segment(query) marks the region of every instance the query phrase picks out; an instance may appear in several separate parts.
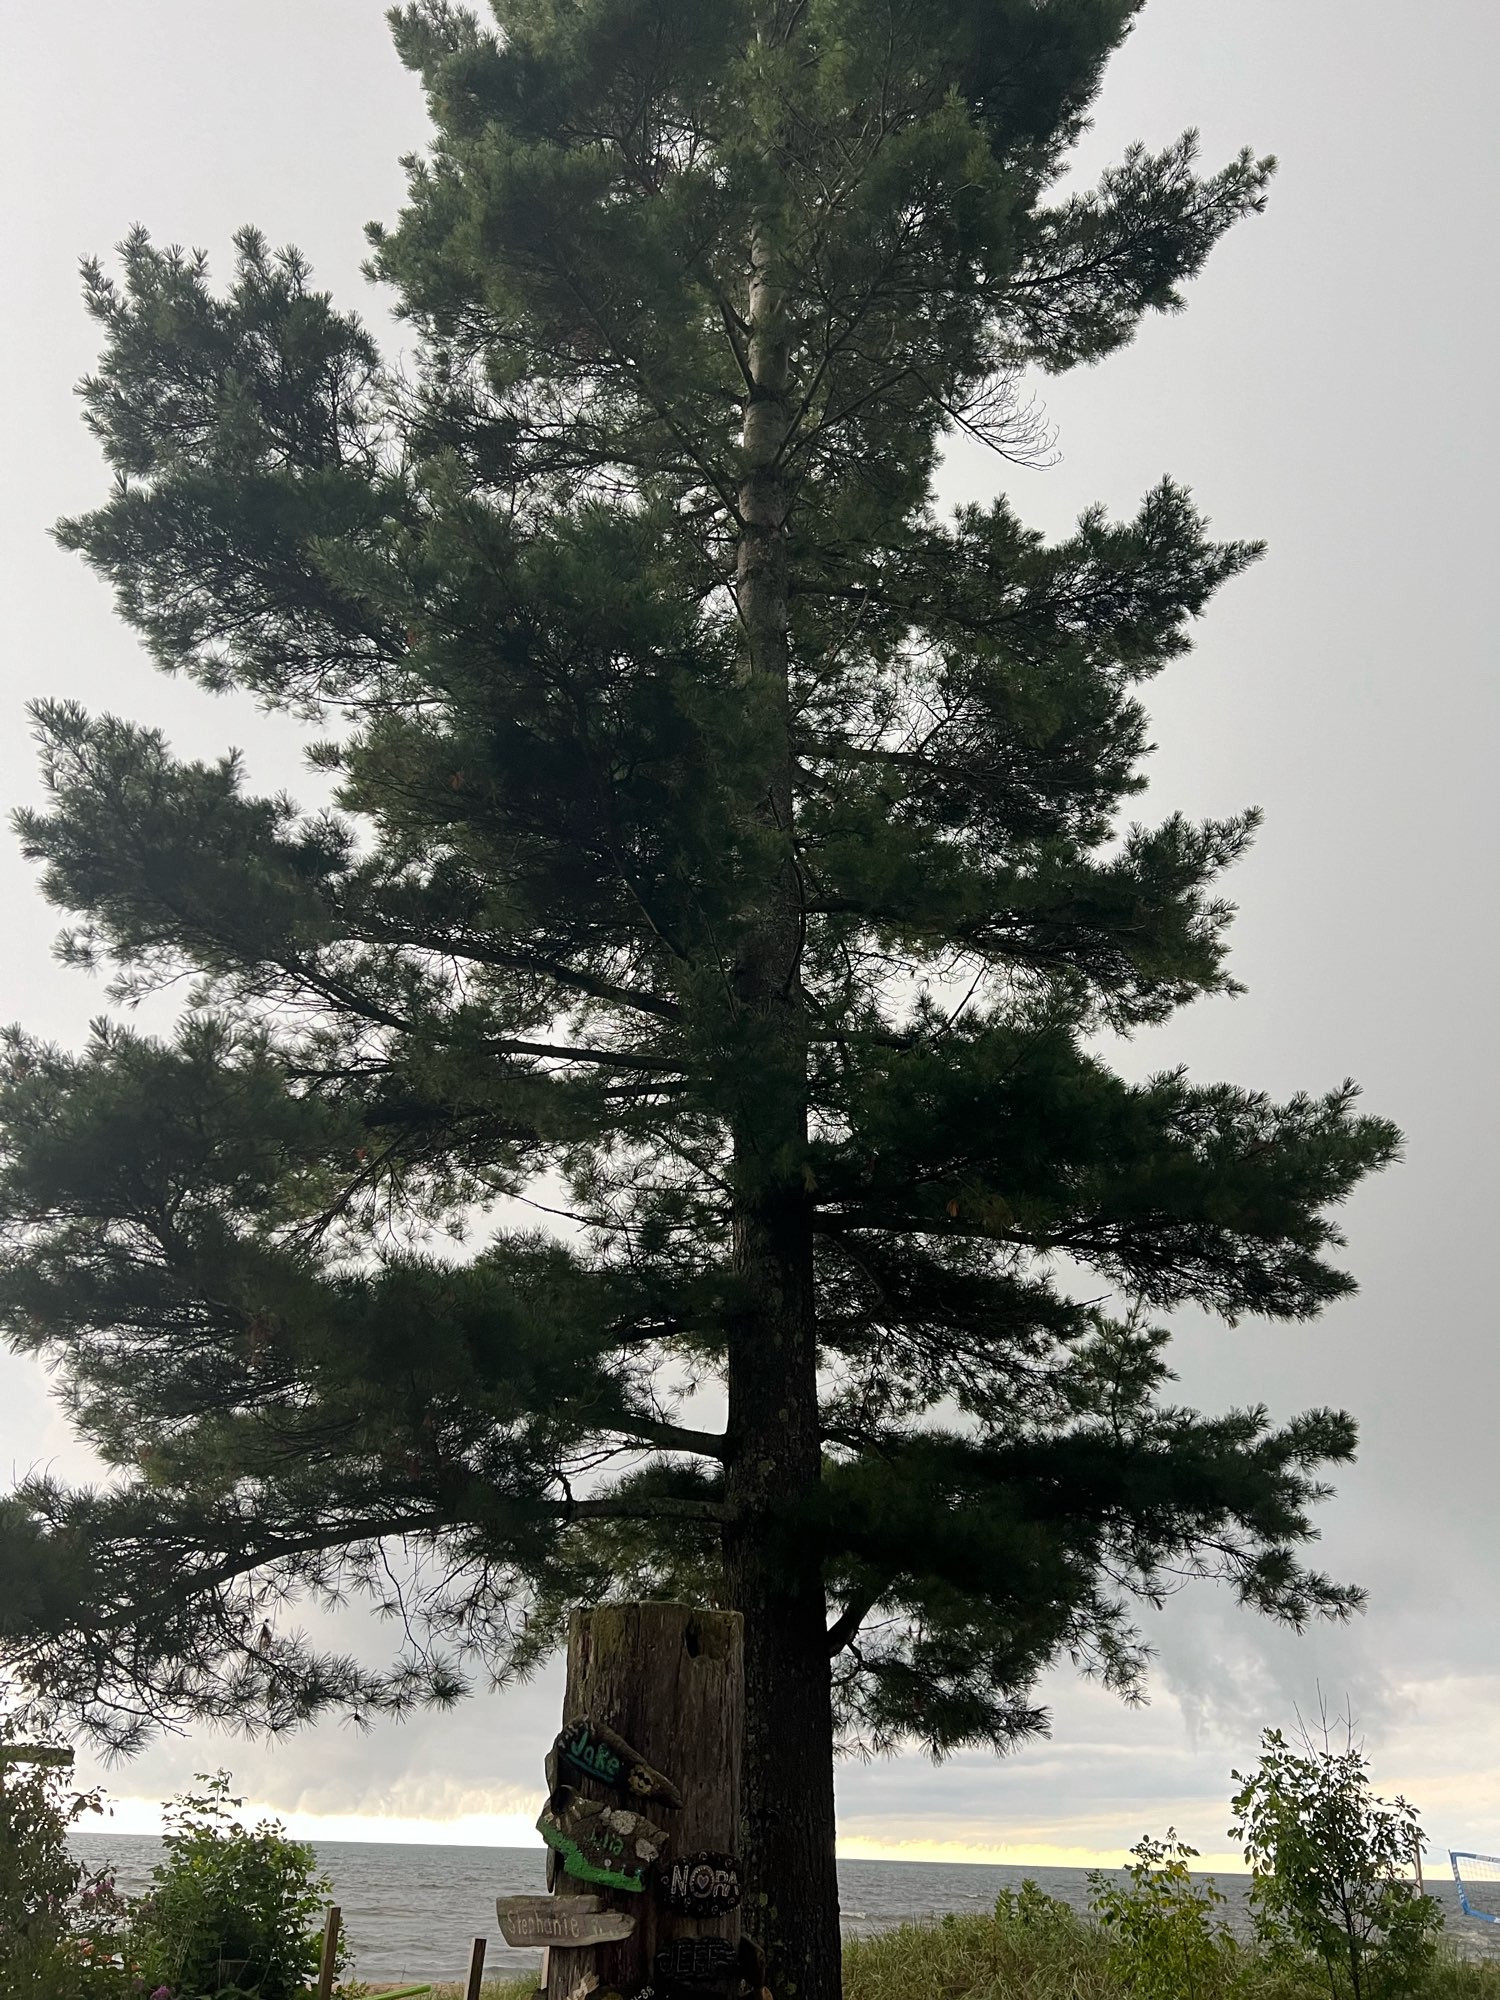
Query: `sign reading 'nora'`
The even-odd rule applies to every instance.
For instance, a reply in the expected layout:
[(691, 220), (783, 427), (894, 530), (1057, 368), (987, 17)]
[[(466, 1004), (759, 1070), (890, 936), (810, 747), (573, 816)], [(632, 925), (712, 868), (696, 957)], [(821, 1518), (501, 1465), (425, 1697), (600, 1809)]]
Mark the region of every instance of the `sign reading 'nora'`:
[(665, 1895), (669, 1907), (677, 1913), (705, 1917), (723, 1914), (737, 1907), (742, 1899), (738, 1865), (730, 1855), (720, 1853), (698, 1852), (673, 1859), (665, 1877)]
[(557, 1737), (553, 1751), (559, 1768), (577, 1777), (590, 1778), (635, 1800), (649, 1799), (677, 1809), (683, 1803), (677, 1787), (666, 1776), (648, 1764), (644, 1757), (613, 1729), (585, 1717), (570, 1722)]

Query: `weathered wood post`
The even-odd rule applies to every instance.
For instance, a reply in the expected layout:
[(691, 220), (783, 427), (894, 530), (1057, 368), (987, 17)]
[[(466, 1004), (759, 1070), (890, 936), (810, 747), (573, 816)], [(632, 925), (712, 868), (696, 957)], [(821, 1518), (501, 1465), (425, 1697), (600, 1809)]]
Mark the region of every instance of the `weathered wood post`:
[[(590, 1994), (632, 1997), (653, 1988), (660, 2000), (696, 1989), (706, 1995), (739, 1991), (739, 1978), (723, 1970), (705, 1979), (703, 1963), (729, 1954), (691, 1946), (693, 1938), (739, 1945), (741, 1918), (732, 1868), (715, 1867), (740, 1855), (742, 1741), (744, 1717), (743, 1630), (739, 1614), (661, 1603), (600, 1606), (575, 1612), (570, 1633), (563, 1721), (566, 1726), (585, 1718), (626, 1742), (675, 1788), (683, 1803), (674, 1807), (658, 1796), (641, 1795), (628, 1803), (670, 1835), (670, 1844), (636, 1893), (554, 1872), (558, 1915), (579, 1895), (602, 1897), (605, 1909), (636, 1918), (627, 1938), (567, 1948), (553, 1939), (546, 1960), (546, 2000), (582, 2000)], [(556, 1776), (585, 1800), (624, 1805), (619, 1788), (583, 1775), (572, 1764)], [(685, 1864), (699, 1856), (695, 1893)], [(650, 1781), (649, 1772), (636, 1780), (638, 1791)]]
[(331, 2000), (336, 1970), (341, 1924), (341, 1906), (333, 1905), (327, 1909), (320, 1959), (318, 1990), (318, 2000)]

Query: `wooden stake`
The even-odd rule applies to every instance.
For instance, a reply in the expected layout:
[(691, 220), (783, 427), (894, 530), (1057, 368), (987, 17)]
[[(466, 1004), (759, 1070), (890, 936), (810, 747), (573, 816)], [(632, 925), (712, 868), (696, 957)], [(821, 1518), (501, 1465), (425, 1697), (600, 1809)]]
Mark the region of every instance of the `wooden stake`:
[(486, 1951), (486, 1937), (480, 1936), (473, 1939), (466, 1995), (466, 2000), (480, 2000), (480, 1995)]
[(330, 2000), (335, 1976), (337, 1952), (341, 1926), (341, 1907), (336, 1905), (329, 1908), (326, 1916), (319, 1975), (318, 2000)]

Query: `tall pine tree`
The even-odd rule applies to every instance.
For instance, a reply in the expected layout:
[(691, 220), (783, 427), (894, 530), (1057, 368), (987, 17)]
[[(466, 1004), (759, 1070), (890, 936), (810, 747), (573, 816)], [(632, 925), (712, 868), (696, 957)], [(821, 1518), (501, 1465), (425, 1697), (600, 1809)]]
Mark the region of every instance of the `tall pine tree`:
[[(0, 1656), (95, 1732), (127, 1747), (166, 1718), (290, 1726), (330, 1712), (398, 1710), (534, 1666), (575, 1601), (658, 1592), (736, 1605), (746, 1615), (750, 1882), (779, 1994), (827, 2000), (839, 1990), (831, 1755), (838, 1731), (873, 1745), (1006, 1745), (1040, 1726), (1036, 1676), (1062, 1654), (1129, 1688), (1142, 1665), (1128, 1605), (1193, 1572), (1294, 1623), (1357, 1601), (1301, 1559), (1324, 1467), (1353, 1448), (1343, 1414), (1200, 1416), (1165, 1399), (1164, 1309), (1303, 1319), (1349, 1290), (1330, 1213), (1397, 1142), (1344, 1088), (1283, 1103), (1172, 1071), (1132, 1085), (1099, 1059), (1098, 1040), (1230, 987), (1216, 877), (1246, 844), (1253, 818), (1122, 826), (1146, 744), (1137, 686), (1185, 649), (1188, 623), (1256, 550), (1215, 541), (1179, 486), (1048, 545), (1001, 500), (948, 517), (933, 502), (940, 449), (957, 432), (1025, 452), (1018, 375), (1097, 361), (1167, 310), (1225, 229), (1263, 203), (1268, 161), (1198, 172), (1193, 140), (1128, 154), (1091, 194), (1057, 191), (1102, 72), (1140, 0), (493, 0), (493, 27), (440, 0), (392, 16), (400, 56), (425, 80), (436, 136), (373, 268), (398, 294), (413, 360), (395, 370), (288, 253), (245, 231), (227, 292), (197, 257), (131, 237), (120, 276), (86, 270), (104, 358), (83, 393), (115, 481), (105, 505), (63, 526), (162, 665), (316, 721), (336, 807), (312, 814), (249, 789), (239, 763), (183, 764), (153, 729), (39, 704), (49, 804), (19, 822), (78, 963), (112, 967), (116, 999), (196, 976), (175, 1040), (104, 1022), (77, 1053), (11, 1032), (0, 1095), (0, 1312), (13, 1344), (54, 1361), (77, 1429), (117, 1472), (94, 1493), (29, 1479), (0, 1511)], [(388, 1592), (402, 1576), (405, 1645), (385, 1670), (321, 1648), (297, 1626), (295, 1602)], [(692, 1428), (681, 1404), (698, 1384), (723, 1392), (723, 1428)]]

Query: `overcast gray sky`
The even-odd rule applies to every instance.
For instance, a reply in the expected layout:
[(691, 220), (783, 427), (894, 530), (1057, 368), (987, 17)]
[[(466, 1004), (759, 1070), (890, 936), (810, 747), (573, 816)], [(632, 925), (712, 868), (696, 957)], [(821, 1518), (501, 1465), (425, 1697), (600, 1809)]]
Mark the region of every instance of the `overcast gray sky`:
[[(1260, 1727), (1348, 1698), (1361, 1719), (1380, 1782), (1415, 1799), (1436, 1845), (1500, 1848), (1500, 1536), (1495, 1533), (1500, 1373), (1491, 1288), (1500, 1179), (1494, 1161), (1495, 654), (1497, 191), (1493, 107), (1500, 11), (1485, 0), (1154, 0), (1111, 74), (1082, 163), (1090, 174), (1137, 136), (1157, 145), (1196, 123), (1212, 163), (1248, 142), (1282, 159), (1269, 210), (1222, 245), (1183, 316), (1151, 324), (1123, 357), (1042, 388), (1064, 455), (1054, 469), (1018, 471), (966, 454), (949, 466), (951, 497), (990, 491), (1001, 473), (1024, 515), (1055, 532), (1095, 499), (1123, 513), (1166, 471), (1188, 482), (1223, 534), (1268, 538), (1270, 556), (1211, 609), (1194, 654), (1151, 691), (1159, 750), (1143, 814), (1265, 806), (1266, 831), (1235, 876), (1242, 999), (1203, 1004), (1119, 1053), (1132, 1072), (1172, 1062), (1281, 1093), (1355, 1077), (1408, 1134), (1407, 1161), (1360, 1194), (1347, 1219), (1361, 1294), (1308, 1330), (1182, 1322), (1178, 1368), (1194, 1401), (1351, 1406), (1363, 1424), (1362, 1458), (1323, 1515), (1325, 1564), (1370, 1586), (1371, 1610), (1351, 1627), (1298, 1638), (1253, 1622), (1205, 1588), (1147, 1619), (1161, 1654), (1150, 1707), (1134, 1711), (1059, 1675), (1053, 1738), (1000, 1764), (976, 1755), (936, 1770), (917, 1756), (842, 1771), (839, 1802), (846, 1850), (1092, 1861), (1172, 1822), (1207, 1853), (1225, 1852), (1229, 1766), (1251, 1757)], [(46, 538), (50, 521), (99, 497), (104, 477), (70, 392), (95, 350), (77, 295), (76, 257), (109, 249), (135, 221), (226, 262), (231, 231), (246, 221), (308, 253), (323, 283), (384, 327), (385, 302), (359, 279), (364, 220), (390, 216), (402, 195), (398, 157), (425, 134), (420, 95), (392, 57), (378, 0), (7, 0), (0, 7), (0, 251), (5, 470), (0, 495), (0, 790), (7, 806), (36, 795), (22, 704), (43, 691), (161, 724), (187, 754), (241, 745), (263, 787), (300, 781), (293, 729), (154, 674), (96, 581)], [(206, 1764), (231, 1763), (252, 1798), (325, 1835), (526, 1842), (560, 1689), (552, 1677), (519, 1694), (360, 1737), (333, 1727), (272, 1749), (206, 1739), (163, 1745), (108, 1778), (124, 1827), (149, 1827), (155, 1799)], [(0, 1016), (69, 1039), (104, 1005), (98, 988), (48, 957), (55, 928), (11, 842), (0, 841)], [(34, 1367), (0, 1355), (0, 1475), (40, 1462), (83, 1469)]]

